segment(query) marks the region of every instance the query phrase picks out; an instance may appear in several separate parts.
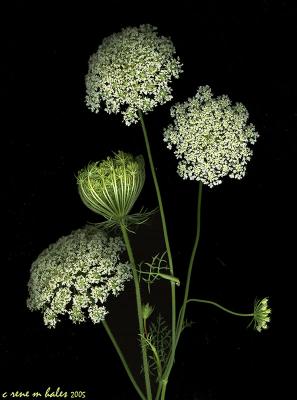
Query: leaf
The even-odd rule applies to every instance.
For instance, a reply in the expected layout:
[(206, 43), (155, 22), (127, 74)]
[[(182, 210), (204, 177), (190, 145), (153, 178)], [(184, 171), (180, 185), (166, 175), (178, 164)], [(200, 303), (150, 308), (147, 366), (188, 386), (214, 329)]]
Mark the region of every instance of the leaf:
[(165, 368), (168, 361), (169, 356), (171, 347), (171, 330), (169, 329), (165, 320), (160, 313), (159, 313), (155, 321), (150, 324), (148, 331), (148, 335), (146, 338), (142, 338), (142, 343), (147, 346), (148, 358), (149, 369), (152, 376), (156, 376), (156, 381), (159, 381)]
[(141, 278), (148, 286), (148, 291), (150, 294), (150, 287), (156, 280), (161, 278), (173, 282), (178, 286), (180, 286), (180, 282), (178, 278), (163, 272), (169, 272), (169, 268), (167, 265), (167, 260), (165, 259), (166, 251), (159, 257), (159, 253), (152, 257), (152, 263), (144, 262), (139, 263), (139, 279)]

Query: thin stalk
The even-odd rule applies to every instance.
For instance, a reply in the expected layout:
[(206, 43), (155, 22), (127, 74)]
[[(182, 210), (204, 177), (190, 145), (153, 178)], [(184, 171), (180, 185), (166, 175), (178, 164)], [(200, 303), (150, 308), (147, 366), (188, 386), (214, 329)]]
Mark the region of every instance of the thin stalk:
[(201, 299), (189, 299), (188, 298), (187, 303), (192, 302), (197, 302), (201, 303), (210, 304), (221, 309), (222, 310), (228, 313), (236, 316), (245, 317), (253, 317), (254, 315), (254, 313), (238, 313), (228, 309), (215, 302), (207, 300)]
[(133, 376), (124, 356), (117, 342), (108, 325), (106, 321), (103, 321), (103, 325), (108, 335), (112, 342), (114, 347), (117, 352), (122, 363), (135, 389), (139, 395), (142, 400), (146, 400), (145, 396), (139, 387)]
[(200, 180), (199, 185), (198, 193), (197, 214), (197, 222), (196, 235), (193, 247), (189, 264), (186, 282), (183, 305), (182, 305), (180, 317), (179, 322), (177, 329), (177, 341), (178, 341), (181, 333), (184, 322), (185, 315), (187, 302), (189, 294), (189, 290), (193, 266), (196, 253), (200, 237), (201, 225), (201, 214), (202, 192), (202, 183)]
[(147, 355), (146, 346), (143, 342), (144, 332), (143, 320), (142, 315), (142, 307), (140, 287), (134, 257), (129, 238), (125, 225), (122, 222), (120, 225), (122, 233), (126, 247), (130, 262), (131, 262), (132, 270), (134, 281), (136, 297), (137, 311), (138, 316), (139, 330), (141, 339), (141, 343), (143, 366), (145, 381), (147, 400), (152, 400), (152, 396), (150, 380)]
[[(186, 306), (188, 299), (190, 283), (192, 270), (195, 257), (199, 241), (200, 236), (201, 222), (201, 213), (202, 191), (202, 184), (203, 183), (199, 182), (198, 196), (197, 209), (197, 223), (196, 234), (194, 243), (189, 264), (186, 282), (183, 305), (180, 310), (177, 327), (177, 335), (176, 340), (174, 345), (171, 349), (171, 356), (168, 363), (163, 375), (163, 379), (168, 380), (171, 370), (173, 366), (174, 357), (176, 349), (182, 329), (184, 321)], [(165, 396), (166, 386), (165, 388), (160, 384), (158, 388), (156, 396), (156, 400), (158, 400), (161, 392), (161, 396)]]
[[(142, 112), (139, 109), (138, 114), (141, 122), (147, 153), (149, 161), (150, 168), (153, 179), (159, 206), (165, 244), (167, 252), (169, 265), (171, 276), (174, 276), (174, 272), (172, 256), (170, 246), (165, 216), (162, 200), (153, 160), (146, 128)], [(172, 348), (175, 348), (176, 336), (176, 308), (175, 283), (171, 281), (172, 310), (171, 314), (172, 332)], [(174, 351), (170, 356), (172, 359), (171, 361), (173, 365), (174, 357)]]

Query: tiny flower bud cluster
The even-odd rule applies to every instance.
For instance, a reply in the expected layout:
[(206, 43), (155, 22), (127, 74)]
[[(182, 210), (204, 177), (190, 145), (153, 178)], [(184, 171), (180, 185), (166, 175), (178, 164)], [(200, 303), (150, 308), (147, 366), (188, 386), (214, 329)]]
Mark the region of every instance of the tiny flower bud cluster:
[(230, 99), (225, 95), (214, 98), (209, 86), (201, 86), (195, 96), (182, 104), (178, 103), (171, 108), (171, 115), (174, 120), (164, 131), (164, 139), (169, 149), (175, 148), (174, 154), (179, 161), (177, 171), (180, 176), (184, 179), (197, 180), (211, 187), (222, 183), (222, 178), (227, 176), (231, 178), (240, 179), (245, 175), (247, 162), (251, 159), (253, 153), (248, 144), (254, 144), (259, 136), (252, 124), (247, 124), (248, 113), (245, 107), (240, 103), (232, 105)]
[(103, 321), (108, 312), (104, 304), (111, 293), (116, 297), (124, 288), (124, 283), (132, 278), (130, 264), (120, 262), (120, 254), (126, 249), (121, 237), (108, 237), (106, 233), (93, 226), (87, 226), (83, 228), (73, 231), (70, 235), (62, 237), (55, 243), (51, 245), (41, 253), (31, 266), (31, 276), (28, 284), (29, 294), (27, 305), (30, 310), (42, 310), (45, 325), (50, 328), (55, 327), (61, 315), (67, 315), (75, 323), (83, 322), (88, 316), (94, 324)]
[(122, 113), (125, 124), (129, 125), (138, 121), (137, 111), (141, 110), (145, 113), (151, 111), (159, 104), (163, 104), (172, 99), (170, 84), (173, 77), (177, 79), (182, 71), (179, 59), (174, 57), (175, 51), (174, 45), (170, 39), (157, 34), (157, 28), (150, 25), (142, 25), (138, 27), (129, 27), (104, 39), (97, 52), (90, 57), (89, 64), (89, 70), (85, 80), (86, 84), (86, 106), (97, 113), (101, 107), (101, 102), (105, 102), (105, 110), (109, 113)]
[(256, 300), (255, 302), (254, 311), (254, 328), (259, 332), (260, 332), (264, 329), (268, 329), (268, 324), (270, 321), (271, 308), (268, 305), (268, 298), (265, 298), (260, 301)]

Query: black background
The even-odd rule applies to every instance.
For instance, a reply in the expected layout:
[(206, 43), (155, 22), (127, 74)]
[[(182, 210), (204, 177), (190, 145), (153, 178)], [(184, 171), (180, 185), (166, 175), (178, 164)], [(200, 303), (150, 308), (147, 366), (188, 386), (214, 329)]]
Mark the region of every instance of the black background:
[[(209, 84), (216, 95), (228, 94), (232, 100), (242, 102), (247, 108), (260, 136), (245, 178), (240, 181), (227, 180), (215, 189), (204, 188), (201, 240), (192, 279), (191, 296), (211, 299), (237, 311), (250, 312), (255, 297), (270, 296), (273, 313), (270, 329), (260, 334), (246, 327), (248, 321), (233, 317), (213, 308), (196, 304), (189, 306), (189, 318), (197, 323), (183, 334), (168, 390), (168, 399), (265, 399), (280, 390), (283, 399), (291, 381), (287, 374), (293, 343), (290, 336), (294, 329), (294, 301), (294, 203), (296, 148), (296, 72), (294, 62), (296, 47), (296, 8), (293, 1), (221, 2), (217, 1), (168, 3), (141, 2), (137, 4), (110, 1), (38, 2), (12, 1), (9, 10), (2, 13), (4, 46), (2, 61), (4, 88), (2, 92), (2, 199), (3, 243), (1, 301), (0, 358), (0, 392), (15, 390), (43, 390), (49, 386), (66, 390), (86, 390), (88, 399), (133, 399), (137, 398), (103, 329), (90, 323), (78, 327), (66, 321), (53, 330), (44, 328), (41, 315), (26, 310), (27, 284), (31, 263), (48, 244), (97, 218), (83, 206), (77, 194), (75, 174), (91, 160), (100, 160), (118, 149), (146, 154), (140, 126), (125, 127), (120, 116), (110, 116), (105, 113), (93, 114), (84, 105), (84, 81), (89, 57), (97, 48), (104, 37), (127, 26), (149, 23), (158, 27), (160, 34), (171, 37), (184, 66), (183, 76), (173, 83), (175, 101), (183, 101), (194, 95), (199, 85)], [(198, 184), (181, 180), (176, 173), (176, 160), (162, 142), (162, 129), (169, 121), (169, 103), (146, 116), (146, 121), (161, 187), (176, 266), (176, 274), (183, 282), (195, 232), (195, 211)], [(131, 287), (111, 305), (110, 321), (133, 367), (138, 368), (133, 342), (134, 328), (131, 316), (134, 312), (133, 292)], [(146, 227), (142, 227), (134, 238), (139, 259), (153, 255), (162, 248), (157, 217)], [(156, 201), (150, 176), (136, 206), (155, 207)], [(163, 310), (168, 311), (168, 291), (155, 289), (155, 296), (164, 303)], [(180, 305), (183, 288), (181, 284), (178, 300)]]

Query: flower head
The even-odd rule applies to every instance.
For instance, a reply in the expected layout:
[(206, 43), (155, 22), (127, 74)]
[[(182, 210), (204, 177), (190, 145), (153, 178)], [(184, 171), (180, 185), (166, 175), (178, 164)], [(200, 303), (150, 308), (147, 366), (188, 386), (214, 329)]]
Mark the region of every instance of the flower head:
[(95, 323), (102, 321), (108, 312), (104, 305), (111, 293), (116, 297), (124, 288), (124, 283), (132, 278), (130, 264), (120, 262), (120, 255), (125, 249), (124, 243), (120, 237), (108, 237), (106, 233), (93, 226), (87, 226), (82, 229), (75, 230), (70, 235), (62, 237), (55, 243), (41, 253), (31, 266), (31, 276), (28, 284), (29, 294), (27, 305), (30, 310), (42, 310), (45, 325), (51, 328), (55, 327), (61, 315), (67, 315), (75, 323), (83, 322), (88, 317)]
[(134, 157), (130, 154), (119, 151), (113, 158), (109, 157), (105, 160), (100, 162), (91, 163), (84, 169), (79, 172), (77, 180), (80, 197), (86, 206), (93, 211), (115, 224), (125, 223), (126, 218), (133, 206), (141, 191), (145, 181), (145, 166), (143, 156), (138, 156)]
[(255, 300), (254, 309), (254, 317), (253, 319), (254, 323), (254, 327), (258, 332), (262, 332), (260, 331), (268, 328), (268, 324), (270, 321), (271, 308), (268, 305), (268, 299), (267, 297), (261, 300)]
[(145, 113), (152, 110), (159, 104), (163, 104), (172, 99), (170, 84), (173, 77), (178, 78), (182, 70), (179, 58), (174, 57), (175, 49), (170, 38), (158, 36), (157, 29), (150, 25), (142, 25), (138, 27), (128, 27), (105, 38), (95, 54), (91, 56), (89, 62), (89, 70), (85, 80), (86, 84), (86, 103), (88, 108), (97, 113), (101, 107), (101, 102), (105, 102), (105, 110), (109, 113), (122, 113), (124, 122), (129, 125), (138, 121), (137, 111), (141, 110)]
[(177, 171), (180, 176), (184, 179), (197, 180), (211, 187), (222, 183), (222, 178), (227, 175), (231, 178), (241, 179), (245, 175), (247, 162), (251, 159), (253, 153), (248, 144), (254, 144), (259, 136), (252, 124), (248, 124), (248, 113), (245, 107), (240, 103), (232, 105), (230, 99), (225, 95), (214, 98), (209, 86), (201, 86), (198, 90), (196, 95), (183, 104), (178, 103), (171, 108), (171, 115), (175, 121), (164, 130), (164, 139), (169, 149), (175, 148), (174, 153), (179, 161)]

